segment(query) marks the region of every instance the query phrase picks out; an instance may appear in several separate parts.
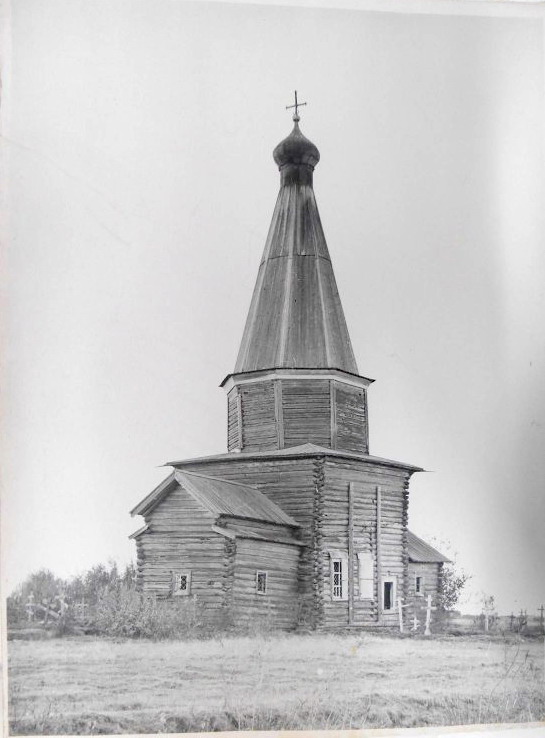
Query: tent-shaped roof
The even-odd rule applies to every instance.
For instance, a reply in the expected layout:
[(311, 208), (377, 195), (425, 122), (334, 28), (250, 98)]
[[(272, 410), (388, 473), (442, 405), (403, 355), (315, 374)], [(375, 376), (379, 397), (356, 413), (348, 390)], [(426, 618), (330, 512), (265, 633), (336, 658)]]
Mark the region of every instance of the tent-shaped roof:
[(312, 171), (319, 158), (318, 149), (301, 134), (296, 119), (294, 130), (275, 150), (275, 159), (281, 172), (281, 186), (265, 246), (234, 373), (241, 373), (270, 368), (334, 368), (357, 375), (358, 371), (312, 186)]
[(208, 510), (214, 514), (256, 520), (293, 527), (299, 527), (298, 523), (264, 495), (255, 487), (215, 477), (189, 472), (176, 470), (145, 498), (131, 511), (132, 515), (147, 513), (167, 495), (175, 484), (179, 485)]
[(407, 531), (408, 537), (408, 548), (409, 560), (414, 563), (451, 563), (450, 560), (420, 538), (410, 531)]

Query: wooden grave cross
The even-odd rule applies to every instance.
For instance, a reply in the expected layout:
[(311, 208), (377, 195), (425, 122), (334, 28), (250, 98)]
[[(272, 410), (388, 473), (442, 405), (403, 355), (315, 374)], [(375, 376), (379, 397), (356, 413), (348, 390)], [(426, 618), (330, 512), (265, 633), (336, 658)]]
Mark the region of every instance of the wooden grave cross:
[(432, 607), (431, 602), (432, 598), (430, 594), (427, 597), (426, 618), (424, 635), (427, 636), (431, 635), (430, 625), (431, 623), (431, 612), (437, 610), (437, 607)]
[(28, 597), (25, 607), (27, 614), (27, 618), (30, 622), (34, 620), (35, 608), (36, 606), (34, 600), (34, 593), (31, 591)]
[(403, 622), (403, 611), (402, 613), (403, 608), (405, 608), (409, 606), (408, 604), (402, 604), (402, 600), (401, 598), (397, 598), (399, 625), (400, 633), (404, 633)]

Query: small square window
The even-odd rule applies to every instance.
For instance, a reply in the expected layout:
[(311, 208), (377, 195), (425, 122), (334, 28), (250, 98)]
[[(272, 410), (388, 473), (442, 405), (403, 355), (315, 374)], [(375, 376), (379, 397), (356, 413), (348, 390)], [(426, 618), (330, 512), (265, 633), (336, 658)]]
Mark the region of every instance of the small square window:
[(256, 571), (256, 590), (257, 594), (265, 595), (267, 591), (267, 571)]
[(415, 593), (418, 595), (423, 595), (424, 593), (424, 578), (421, 576), (415, 576)]
[(187, 596), (190, 594), (191, 584), (191, 571), (181, 571), (173, 572), (173, 589), (172, 594), (175, 596)]

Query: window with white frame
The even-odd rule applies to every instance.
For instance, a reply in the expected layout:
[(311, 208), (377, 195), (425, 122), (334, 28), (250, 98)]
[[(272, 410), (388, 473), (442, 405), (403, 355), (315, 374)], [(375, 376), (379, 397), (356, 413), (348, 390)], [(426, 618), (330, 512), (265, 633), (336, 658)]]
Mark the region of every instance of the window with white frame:
[(374, 560), (372, 552), (358, 552), (357, 555), (358, 560), (359, 588), (359, 593), (360, 599), (375, 599), (374, 573)]
[(257, 594), (264, 595), (267, 593), (267, 572), (258, 570), (256, 573), (256, 590)]
[(336, 551), (330, 552), (330, 567), (331, 597), (333, 601), (348, 600), (348, 558), (346, 552)]
[(415, 575), (415, 594), (423, 596), (424, 592), (424, 577), (421, 575)]
[(173, 596), (187, 596), (190, 594), (191, 586), (191, 571), (187, 570), (179, 571), (172, 572), (172, 592)]
[(397, 595), (396, 588), (396, 577), (387, 577), (382, 580), (383, 593), (382, 591), (382, 607), (383, 611), (392, 611), (396, 609), (396, 599)]

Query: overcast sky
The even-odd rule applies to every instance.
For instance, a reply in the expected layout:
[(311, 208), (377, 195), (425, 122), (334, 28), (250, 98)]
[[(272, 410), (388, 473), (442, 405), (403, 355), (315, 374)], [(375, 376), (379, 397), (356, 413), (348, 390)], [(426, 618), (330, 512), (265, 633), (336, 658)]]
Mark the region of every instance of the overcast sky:
[(418, 535), (449, 541), (472, 579), (473, 605), (481, 591), (495, 595), (502, 610), (534, 609), (545, 600), (545, 342), (545, 283), (543, 147), (544, 103), (542, 20), (527, 18), (481, 18), (165, 1), (19, 0), (13, 5), (10, 110), (4, 151), (9, 163), (11, 240), (6, 254), (4, 419), (3, 572), (7, 590), (40, 566), (68, 576), (110, 557), (123, 564), (135, 555), (127, 536), (142, 523), (127, 512), (166, 475), (165, 461), (222, 452), (226, 450), (226, 400), (218, 384), (233, 368), (279, 184), (271, 150), (292, 128), (287, 106), (296, 88), (304, 101), (301, 129), (321, 149), (315, 191), (361, 375), (377, 379), (369, 391), (371, 453), (426, 467), (411, 483), (410, 526)]

